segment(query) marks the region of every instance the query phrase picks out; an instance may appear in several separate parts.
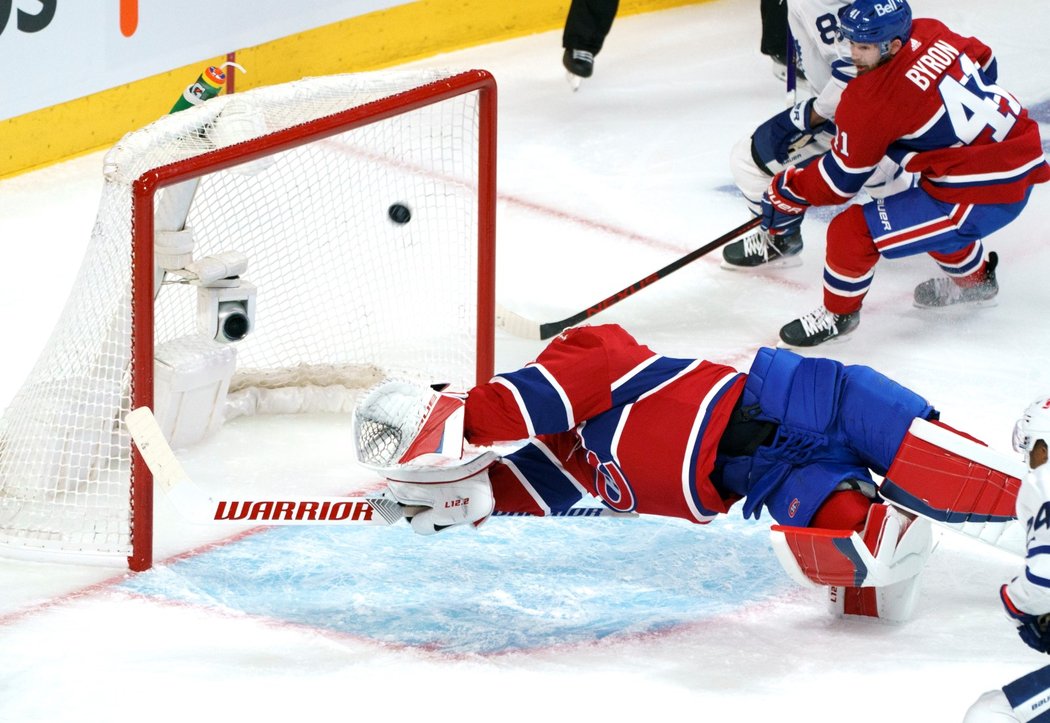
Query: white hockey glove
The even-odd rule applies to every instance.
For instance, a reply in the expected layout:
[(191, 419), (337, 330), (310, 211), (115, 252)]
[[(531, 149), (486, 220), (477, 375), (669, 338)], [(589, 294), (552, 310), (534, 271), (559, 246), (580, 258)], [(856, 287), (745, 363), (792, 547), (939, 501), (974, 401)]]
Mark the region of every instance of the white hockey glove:
[(486, 468), (464, 479), (442, 482), (429, 482), (389, 481), (386, 494), (404, 507), (405, 516), (417, 534), (430, 535), (447, 528), (469, 524), (479, 527), (494, 510), (494, 497)]

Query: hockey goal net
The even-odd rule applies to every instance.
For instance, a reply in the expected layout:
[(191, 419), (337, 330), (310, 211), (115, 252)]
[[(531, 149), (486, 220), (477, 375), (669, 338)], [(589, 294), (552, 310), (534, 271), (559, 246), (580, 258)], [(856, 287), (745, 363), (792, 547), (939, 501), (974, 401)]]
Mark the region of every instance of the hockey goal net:
[[(315, 409), (347, 411), (347, 402), (329, 393), (369, 387), (384, 376), (414, 376), (467, 386), (492, 374), (493, 340), (495, 169), (495, 83), (487, 72), (416, 71), (371, 73), (308, 79), (213, 99), (126, 135), (104, 158), (105, 183), (94, 231), (77, 280), (57, 327), (34, 369), (0, 420), (0, 551), (20, 556), (127, 562), (133, 570), (152, 565), (152, 480), (126, 432), (122, 419), (134, 407), (166, 407), (170, 425), (207, 426), (256, 405), (272, 390), (314, 390), (275, 404), (279, 412)], [(246, 337), (233, 343), (215, 339), (219, 328)]]

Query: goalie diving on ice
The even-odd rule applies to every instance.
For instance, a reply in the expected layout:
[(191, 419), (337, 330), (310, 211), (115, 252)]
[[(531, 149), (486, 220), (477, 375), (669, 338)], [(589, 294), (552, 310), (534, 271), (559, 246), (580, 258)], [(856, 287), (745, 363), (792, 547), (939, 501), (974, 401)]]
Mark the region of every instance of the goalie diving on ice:
[[(776, 521), (772, 534), (778, 558), (795, 580), (829, 587), (833, 611), (903, 621), (915, 603), (921, 570), (932, 549), (931, 519), (994, 544), (1013, 518), (1021, 468), (1014, 460), (939, 422), (937, 411), (921, 396), (866, 366), (847, 366), (829, 359), (804, 358), (784, 349), (759, 348), (747, 374), (718, 363), (657, 355), (617, 325), (572, 328), (556, 338), (530, 364), (458, 394), (389, 381), (372, 390), (355, 409), (354, 430), (358, 461), (388, 479), (387, 498), (397, 502), (417, 533), (432, 534), (450, 527), (479, 526), (495, 512), (546, 516), (565, 512), (587, 495), (618, 512), (669, 516), (707, 525), (739, 502), (744, 516), (759, 518), (764, 510)], [(489, 447), (518, 442), (501, 456)]]

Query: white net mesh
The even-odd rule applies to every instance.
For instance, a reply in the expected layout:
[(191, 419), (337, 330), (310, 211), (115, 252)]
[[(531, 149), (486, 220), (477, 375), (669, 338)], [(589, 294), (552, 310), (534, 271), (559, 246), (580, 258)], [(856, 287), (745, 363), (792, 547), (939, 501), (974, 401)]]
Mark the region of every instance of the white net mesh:
[[(237, 250), (249, 258), (244, 277), (258, 288), (254, 329), (237, 347), (237, 371), (230, 390), (299, 386), (360, 388), (385, 375), (420, 377), (467, 386), (473, 383), (477, 350), (479, 94), (472, 91), (349, 130), (327, 129), (330, 117), (450, 76), (438, 71), (350, 75), (309, 79), (215, 99), (127, 135), (105, 157), (105, 185), (90, 246), (60, 322), (30, 376), (0, 421), (0, 548), (122, 557), (132, 552), (129, 531), (130, 442), (121, 420), (131, 407), (133, 284), (132, 206), (135, 181), (153, 169), (190, 160), (245, 137), (246, 130), (268, 138), (236, 146), (254, 154), (287, 129), (298, 138), (272, 153), (226, 170), (203, 167), (199, 178), (162, 189), (156, 198), (155, 231), (193, 229), (195, 259)], [(197, 288), (168, 275), (155, 291), (155, 344), (197, 333)], [(412, 220), (395, 224), (387, 212), (394, 203), (408, 207)], [(225, 106), (236, 101), (229, 114), (233, 136), (217, 132)]]

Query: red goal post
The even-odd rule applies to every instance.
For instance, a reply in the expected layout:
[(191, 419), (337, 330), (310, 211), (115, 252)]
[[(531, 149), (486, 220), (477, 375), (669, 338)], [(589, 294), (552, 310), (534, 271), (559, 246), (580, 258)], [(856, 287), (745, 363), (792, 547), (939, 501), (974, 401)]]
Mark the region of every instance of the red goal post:
[[(153, 480), (121, 421), (132, 408), (185, 404), (191, 392), (171, 391), (206, 367), (209, 375), (228, 361), (237, 370), (215, 385), (231, 397), (247, 388), (306, 387), (355, 390), (385, 375), (417, 375), (464, 386), (490, 378), (493, 371), (495, 250), (496, 84), (489, 72), (392, 71), (312, 79), (217, 98), (128, 135), (106, 156), (106, 183), (94, 234), (78, 282), (51, 342), (0, 425), (0, 551), (31, 557), (111, 560), (122, 553), (133, 571), (153, 565)], [(224, 299), (229, 287), (252, 295), (241, 305), (251, 329), (242, 342), (218, 343), (201, 330), (209, 298)], [(211, 284), (205, 274), (216, 262), (230, 273)], [(202, 426), (214, 425), (222, 410), (212, 410)], [(118, 257), (131, 258), (125, 282)], [(47, 432), (60, 437), (57, 443), (39, 443)]]

